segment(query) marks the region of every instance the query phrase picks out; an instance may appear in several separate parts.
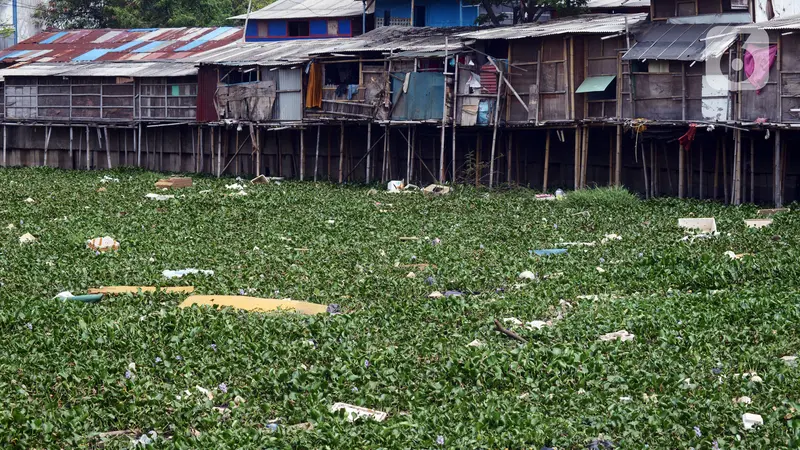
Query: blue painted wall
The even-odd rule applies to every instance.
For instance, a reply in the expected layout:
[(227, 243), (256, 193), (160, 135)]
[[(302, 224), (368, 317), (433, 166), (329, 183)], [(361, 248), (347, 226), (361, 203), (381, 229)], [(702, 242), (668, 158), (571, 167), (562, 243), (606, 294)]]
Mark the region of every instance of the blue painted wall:
[[(425, 6), (426, 26), (441, 27), (462, 26), (469, 26), (473, 25), (478, 15), (478, 8), (474, 6), (466, 6), (462, 8), (460, 4), (460, 0), (415, 0), (415, 6)], [(389, 10), (392, 17), (403, 18), (410, 18), (411, 12), (411, 0), (376, 0), (375, 15), (376, 24), (383, 23), (385, 11)], [(463, 19), (463, 23), (458, 22)]]
[[(352, 37), (353, 29), (352, 19), (335, 19), (338, 23), (338, 35), (328, 35), (328, 19), (306, 19), (309, 25), (309, 36), (287, 36), (289, 20), (252, 20), (248, 22), (246, 33), (246, 41), (251, 42), (257, 42), (281, 40), (304, 39), (315, 39), (337, 37)], [(259, 35), (259, 24), (262, 31), (266, 30), (267, 35)]]

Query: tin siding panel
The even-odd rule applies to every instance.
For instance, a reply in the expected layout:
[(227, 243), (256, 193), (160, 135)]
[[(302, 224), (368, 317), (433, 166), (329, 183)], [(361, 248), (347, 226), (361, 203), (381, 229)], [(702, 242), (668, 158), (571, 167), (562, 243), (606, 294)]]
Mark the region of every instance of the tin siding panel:
[(302, 120), (303, 115), (302, 88), (302, 77), (300, 69), (280, 69), (278, 75), (279, 120), (284, 121), (297, 121)]

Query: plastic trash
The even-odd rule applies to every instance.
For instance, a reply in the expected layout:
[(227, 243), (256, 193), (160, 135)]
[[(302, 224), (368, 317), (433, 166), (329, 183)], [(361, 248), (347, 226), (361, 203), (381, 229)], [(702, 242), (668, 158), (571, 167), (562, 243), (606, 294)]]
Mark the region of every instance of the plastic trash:
[(431, 184), (424, 188), (422, 192), (426, 195), (435, 196), (443, 196), (448, 195), (452, 192), (450, 187), (436, 184)]
[(27, 244), (35, 242), (38, 239), (29, 233), (25, 233), (24, 235), (20, 236), (19, 241), (20, 244)]
[(756, 414), (748, 413), (742, 414), (742, 419), (745, 430), (748, 430), (760, 425), (763, 425), (763, 419), (760, 415)]
[(162, 272), (163, 276), (169, 279), (176, 278), (180, 278), (186, 275), (193, 274), (199, 274), (201, 273), (205, 275), (214, 276), (214, 270), (201, 270), (193, 268), (177, 270), (165, 270)]
[(466, 345), (469, 347), (473, 347), (478, 348), (485, 346), (485, 343), (477, 339), (476, 339)]
[(566, 193), (561, 189), (560, 188), (556, 190), (555, 194), (556, 198), (561, 199), (566, 197)]
[(404, 182), (401, 180), (392, 180), (394, 181), (390, 181), (387, 185), (387, 191), (392, 192), (398, 192), (403, 190), (404, 188)]
[(744, 221), (748, 228), (760, 229), (769, 226), (773, 224), (773, 219), (748, 219)]
[(65, 292), (61, 292), (54, 297), (54, 299), (64, 300), (75, 301), (86, 303), (96, 303), (102, 300), (104, 294), (97, 294), (83, 295), (77, 296), (68, 291), (63, 291)]
[(159, 201), (164, 201), (172, 199), (176, 198), (175, 197), (174, 195), (165, 195), (150, 193), (149, 193), (144, 196), (147, 198)]
[(226, 185), (226, 189), (231, 190), (236, 190), (240, 191), (245, 189), (245, 188), (242, 184), (236, 183), (230, 185)]
[(118, 178), (114, 178), (107, 175), (104, 175), (100, 180), (100, 182), (104, 184), (113, 182), (114, 183), (119, 183), (120, 180)]
[(536, 276), (533, 272), (529, 271), (524, 271), (520, 273), (518, 277), (521, 279), (531, 280), (535, 280)]
[(353, 422), (360, 418), (369, 418), (374, 420), (377, 422), (381, 422), (387, 418), (388, 413), (376, 410), (343, 403), (336, 403), (331, 406), (331, 412), (334, 413), (343, 409), (346, 413), (347, 419), (349, 422)]
[(108, 236), (100, 238), (95, 238), (87, 241), (87, 248), (95, 251), (104, 252), (114, 251), (119, 250), (120, 246), (119, 242)]
[(29, 197), (24, 200), (25, 203), (31, 204), (35, 203), (35, 200)]
[(612, 341), (619, 340), (623, 342), (629, 341), (633, 341), (635, 339), (635, 335), (631, 334), (625, 330), (621, 330), (616, 332), (610, 333), (603, 335), (598, 339), (601, 341)]
[(715, 218), (681, 218), (678, 222), (678, 226), (686, 230), (699, 231), (705, 233), (709, 233), (713, 235), (717, 234), (717, 228)]
[(538, 250), (534, 250), (533, 252), (538, 256), (545, 256), (558, 255), (567, 253), (567, 249), (542, 249)]

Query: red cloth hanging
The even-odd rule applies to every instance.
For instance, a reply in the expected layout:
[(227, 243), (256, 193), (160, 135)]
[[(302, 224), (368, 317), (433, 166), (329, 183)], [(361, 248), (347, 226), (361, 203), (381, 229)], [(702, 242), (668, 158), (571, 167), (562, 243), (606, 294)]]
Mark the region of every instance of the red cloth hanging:
[(688, 132), (679, 138), (679, 143), (686, 151), (690, 150), (691, 146), (695, 139), (697, 130), (697, 124), (691, 123), (693, 124), (689, 124), (689, 128)]

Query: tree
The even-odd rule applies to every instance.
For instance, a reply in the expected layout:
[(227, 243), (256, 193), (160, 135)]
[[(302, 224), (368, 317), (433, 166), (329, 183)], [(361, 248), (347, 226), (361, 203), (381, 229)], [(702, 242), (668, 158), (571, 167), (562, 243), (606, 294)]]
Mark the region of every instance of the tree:
[(507, 14), (503, 13), (495, 12), (502, 7), (510, 8), (513, 12), (513, 23), (527, 23), (537, 21), (543, 13), (549, 10), (553, 10), (559, 13), (559, 15), (570, 15), (580, 13), (587, 3), (587, 0), (468, 0), (473, 5), (481, 5), (486, 12), (477, 18), (478, 24), (491, 23), (494, 25), (499, 25), (507, 18)]
[[(38, 8), (34, 16), (44, 27), (61, 29), (80, 28), (139, 28), (216, 26), (231, 25), (230, 17), (247, 12), (249, 0), (49, 0)], [(256, 11), (275, 0), (253, 0), (252, 10)]]

